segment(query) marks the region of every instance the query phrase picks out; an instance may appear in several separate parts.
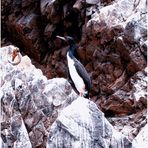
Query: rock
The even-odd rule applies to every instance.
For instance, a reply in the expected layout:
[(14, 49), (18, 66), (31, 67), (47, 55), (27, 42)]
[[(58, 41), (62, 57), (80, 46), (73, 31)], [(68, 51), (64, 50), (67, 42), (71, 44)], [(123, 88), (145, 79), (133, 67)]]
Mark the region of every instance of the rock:
[(130, 53), (130, 58), (131, 60), (127, 67), (127, 71), (130, 73), (134, 73), (138, 71), (143, 70), (146, 66), (146, 62), (144, 57), (141, 53), (139, 49), (135, 49), (134, 51)]
[(45, 28), (44, 32), (44, 36), (47, 36), (48, 38), (52, 38), (50, 37), (54, 34), (52, 34), (55, 30), (56, 29), (55, 25), (51, 24), (48, 24)]
[[(93, 145), (93, 147), (98, 147), (101, 145), (104, 147), (115, 146), (121, 144), (121, 148), (122, 146), (121, 141), (127, 141), (122, 145), (127, 145), (131, 143), (125, 138), (125, 136), (117, 132), (113, 128), (105, 118), (103, 114), (92, 101), (79, 97), (72, 91), (70, 84), (65, 79), (61, 78), (57, 78), (49, 80), (44, 76), (41, 71), (37, 69), (32, 65), (30, 60), (26, 56), (22, 56), (22, 60), (18, 65), (14, 66), (8, 63), (7, 57), (15, 47), (13, 46), (8, 46), (0, 49), (0, 53), (1, 57), (1, 77), (5, 83), (0, 87), (0, 97), (2, 105), (2, 136), (1, 145), (5, 147), (6, 146), (17, 147), (37, 147), (46, 145), (47, 135), (55, 137), (55, 141), (57, 141), (56, 137), (61, 139), (55, 146), (61, 145), (61, 143), (68, 147), (72, 147), (66, 144), (65, 141), (65, 137), (63, 137), (63, 131), (65, 136), (67, 136), (67, 143), (71, 142), (71, 146), (75, 145), (85, 147), (89, 147)], [(54, 140), (48, 139), (47, 147), (50, 147), (54, 142)], [(75, 108), (83, 108), (83, 112)], [(84, 137), (87, 133), (88, 137)], [(118, 133), (118, 139), (116, 136)], [(58, 136), (62, 134), (62, 137)], [(61, 129), (58, 131), (59, 127)], [(93, 131), (88, 131), (91, 129)], [(55, 130), (54, 135), (52, 135)], [(2, 65), (5, 63), (5, 66)], [(98, 141), (96, 144), (96, 140)]]
[(55, 24), (59, 23), (60, 19), (61, 19), (59, 13), (59, 8), (60, 2), (59, 2), (56, 0), (48, 0), (50, 1), (46, 0), (44, 0), (40, 2), (41, 7), (41, 11), (42, 15), (46, 15), (48, 20), (49, 20), (53, 23), (51, 24)]
[(66, 73), (66, 70), (68, 69), (66, 69), (64, 64), (61, 62), (55, 64), (55, 68), (59, 77), (65, 77)]
[[(61, 78), (56, 78), (51, 80), (47, 80), (47, 79), (40, 70), (35, 68), (36, 67), (31, 64), (31, 60), (26, 56), (22, 56), (22, 60), (18, 65), (14, 66), (9, 63), (7, 58), (8, 58), (10, 51), (16, 48), (13, 46), (8, 46), (0, 49), (0, 64), (1, 70), (0, 68), (1, 77), (0, 77), (2, 81), (0, 89), (0, 98), (2, 105), (2, 117), (1, 121), (2, 125), (2, 145), (6, 146), (10, 146), (18, 148), (23, 147), (30, 147), (45, 146), (48, 130), (58, 115), (58, 113), (61, 109), (69, 104), (72, 100), (76, 99), (77, 96), (72, 89), (69, 83), (65, 79)], [(58, 102), (58, 106), (57, 103), (54, 102)]]
[[(103, 114), (97, 107), (94, 103), (81, 97), (80, 97), (73, 101), (72, 104), (63, 109), (58, 117), (51, 127), (49, 135), (47, 144), (47, 148), (56, 147), (61, 147), (61, 144), (63, 147), (70, 148), (80, 147), (83, 148), (87, 148), (94, 147), (92, 148), (107, 147), (111, 147), (109, 146), (116, 147), (126, 147), (124, 146), (130, 147), (131, 143), (124, 136), (113, 129), (113, 128), (106, 119), (105, 119)], [(80, 109), (83, 108), (83, 110)], [(101, 130), (104, 129), (103, 131)]]
[(100, 2), (100, 0), (86, 0), (86, 3), (91, 4), (96, 4)]
[[(25, 47), (21, 46), (22, 49), (21, 50), (25, 49), (25, 52), (31, 57), (37, 60), (38, 61), (40, 61), (42, 49), (46, 49), (42, 46), (44, 45), (40, 43), (41, 41), (41, 39), (39, 37), (39, 29), (37, 24), (39, 20), (39, 16), (34, 13), (32, 13), (15, 20), (11, 20), (10, 16), (7, 24), (11, 30), (13, 25), (13, 27), (14, 37), (18, 39), (24, 46)], [(19, 39), (16, 37), (19, 36)], [(35, 53), (37, 54), (34, 54)]]
[[(1, 137), (2, 137), (0, 146), (3, 147), (9, 147), (9, 146), (18, 148), (21, 147), (25, 147), (30, 148), (32, 147), (27, 131), (23, 121), (20, 115), (13, 117), (11, 121), (11, 132), (10, 129), (6, 128), (7, 129), (2, 130)], [(19, 137), (19, 138), (16, 137), (20, 136)]]
[(128, 137), (129, 141), (130, 139), (132, 142), (135, 137), (144, 126), (145, 126), (147, 122), (146, 115), (147, 117), (146, 113), (147, 115), (146, 111), (147, 113), (146, 109), (143, 110), (138, 112), (134, 114), (124, 116), (120, 117), (111, 117), (107, 118), (109, 122), (113, 125), (115, 129), (119, 131), (123, 134)]
[(111, 95), (109, 97), (105, 102), (100, 104), (106, 114), (110, 113), (108, 112), (118, 115), (116, 114), (126, 115), (134, 113), (141, 110), (145, 109), (147, 105), (146, 96), (146, 85), (148, 80), (146, 74), (147, 69), (142, 70), (144, 71), (137, 72), (134, 76), (129, 79), (127, 83), (123, 83), (121, 88)]
[[(112, 83), (109, 87), (108, 85), (109, 90), (110, 88), (112, 92), (114, 92), (122, 87), (126, 82), (127, 77), (125, 72), (123, 72), (122, 75), (117, 78), (114, 82), (115, 83)], [(117, 72), (119, 71), (114, 71)], [(116, 75), (117, 75), (117, 74), (116, 73)]]
[(57, 45), (54, 41), (56, 35), (62, 35), (67, 34), (72, 36), (76, 38), (76, 39), (80, 39), (80, 35), (82, 26), (84, 24), (85, 16), (84, 4), (80, 4), (82, 5), (81, 11), (77, 11), (74, 5), (76, 1), (64, 1), (64, 2), (56, 0), (51, 0), (33, 1), (33, 2), (29, 0), (25, 1), (16, 1), (18, 0), (11, 1), (3, 0), (2, 3), (2, 17), (3, 29), (4, 31), (3, 36), (10, 36), (12, 42), (14, 42), (17, 46), (21, 47), (21, 50), (32, 58), (39, 62), (43, 60), (48, 52), (48, 50), (53, 51), (56, 49)]
[(118, 37), (116, 41), (117, 46), (116, 47), (116, 52), (120, 54), (121, 58), (125, 61), (129, 62), (130, 60), (129, 52), (129, 48), (130, 47), (126, 46), (125, 42), (124, 42), (122, 37)]
[(86, 60), (90, 61), (92, 58), (94, 51), (98, 49), (97, 44), (96, 46), (94, 42), (93, 42), (89, 44), (86, 49), (86, 55), (87, 59)]
[(148, 40), (146, 40), (146, 41), (141, 43), (140, 46), (140, 50), (146, 60), (147, 58), (147, 52)]
[(81, 11), (84, 6), (85, 1), (81, 0), (76, 0), (75, 5), (74, 3), (73, 8), (79, 11)]
[[(82, 55), (86, 54), (85, 58), (82, 59), (82, 62), (87, 60), (92, 60), (93, 65), (95, 72), (92, 72), (92, 79), (96, 81), (95, 83), (99, 83), (101, 92), (102, 94), (109, 95), (113, 94), (115, 88), (114, 83), (117, 87), (116, 82), (119, 84), (117, 81), (120, 81), (120, 84), (116, 90), (120, 89), (124, 85), (127, 80), (137, 72), (143, 70), (146, 66), (146, 62), (145, 58), (146, 52), (141, 51), (141, 47), (140, 42), (143, 43), (146, 41), (146, 37), (145, 33), (146, 25), (145, 21), (146, 17), (146, 8), (145, 10), (146, 5), (145, 1), (137, 3), (134, 1), (126, 1), (120, 0), (118, 1), (114, 1), (112, 4), (105, 7), (96, 7), (94, 13), (90, 14), (91, 16), (84, 30), (83, 35), (84, 37), (82, 42), (85, 43), (85, 53)], [(96, 86), (93, 84), (93, 90), (92, 94), (97, 94)], [(94, 49), (93, 56), (95, 58), (91, 58), (93, 54), (87, 51)], [(122, 75), (123, 71), (124, 71), (126, 77), (118, 78)], [(139, 16), (143, 13), (143, 17)], [(98, 77), (96, 80), (96, 75)], [(131, 33), (128, 32), (131, 30)]]
[[(137, 114), (146, 109), (146, 87), (147, 79), (145, 70), (147, 58), (147, 26), (146, 22), (147, 10), (147, 1), (123, 0), (114, 1), (110, 0), (90, 0), (86, 1), (80, 0), (65, 1), (57, 0), (28, 1), (14, 0), (2, 0), (2, 45), (9, 45), (13, 43), (19, 47), (21, 52), (29, 54), (26, 56), (22, 56), (22, 62), (16, 66), (13, 66), (7, 62), (7, 57), (2, 55), (9, 54), (9, 50), (12, 51), (10, 46), (8, 50), (3, 47), (0, 52), (4, 52), (0, 56), (0, 86), (5, 92), (9, 91), (8, 96), (5, 93), (6, 101), (6, 109), (10, 107), (9, 104), (13, 98), (16, 98), (14, 102), (18, 102), (18, 105), (15, 105), (15, 110), (19, 112), (26, 127), (31, 143), (37, 146), (46, 145), (47, 133), (51, 126), (58, 116), (59, 111), (70, 102), (77, 97), (73, 92), (68, 82), (64, 79), (55, 79), (49, 82), (43, 75), (44, 74), (51, 79), (57, 77), (66, 77), (67, 62), (66, 59), (67, 45), (63, 42), (55, 38), (56, 35), (69, 35), (74, 37), (77, 43), (79, 58), (89, 73), (92, 79), (92, 83), (91, 98), (104, 113), (107, 117), (116, 116), (119, 120), (119, 116), (129, 116), (131, 113), (135, 119), (131, 126), (125, 125), (120, 128), (120, 121), (116, 122), (119, 124), (119, 131), (126, 131), (125, 134), (131, 133), (130, 138), (131, 140), (138, 134), (141, 127), (138, 127), (139, 121), (143, 122), (143, 117), (137, 118)], [(52, 89), (48, 92), (48, 85), (59, 90), (62, 88), (63, 91), (59, 91), (59, 94), (55, 93), (55, 89), (53, 89), (54, 94), (50, 95), (52, 93)], [(36, 70), (32, 63), (42, 70)], [(6, 110), (5, 115), (9, 115), (11, 111)], [(49, 97), (42, 93), (46, 90)], [(57, 87), (59, 83), (63, 84), (61, 88)], [(41, 136), (38, 138), (34, 137), (37, 134)], [(39, 100), (44, 97), (45, 102)], [(7, 127), (7, 122), (4, 122), (5, 127)], [(33, 57), (30, 61), (28, 56)], [(128, 124), (131, 120), (126, 120)], [(40, 91), (37, 95), (34, 93)], [(40, 134), (40, 128), (43, 132)], [(12, 135), (12, 141), (15, 140)], [(38, 81), (37, 74), (40, 78)], [(38, 142), (34, 142), (39, 138)], [(21, 98), (23, 95), (24, 101)], [(26, 90), (24, 93), (22, 89)]]
[[(40, 17), (38, 13), (38, 3), (40, 2), (36, 1), (32, 2), (28, 0), (26, 1), (20, 1), (16, 0), (9, 2), (5, 0), (2, 2), (6, 4), (7, 5), (3, 8), (8, 7), (9, 9), (6, 14), (5, 10), (4, 9), (3, 16), (5, 17), (3, 20), (3, 24), (5, 27), (4, 37), (6, 35), (10, 36), (12, 42), (16, 42), (16, 45), (20, 47), (21, 51), (23, 51), (31, 57), (38, 61), (40, 61), (42, 57), (41, 56), (46, 50), (47, 52), (47, 48), (44, 44), (43, 37), (39, 37), (40, 34), (41, 36), (40, 26), (41, 22)], [(31, 6), (34, 5), (34, 7)]]
[[(146, 1), (140, 1), (139, 3), (133, 0), (129, 2), (128, 0), (121, 0), (110, 3), (112, 1), (104, 1), (90, 0), (85, 3), (82, 1), (56, 1), (58, 0), (50, 1), (44, 0), (40, 2), (40, 8), (38, 3), (35, 1), (35, 9), (28, 11), (32, 4), (34, 4), (27, 0), (25, 5), (26, 11), (19, 8), (22, 2), (13, 1), (13, 6), (18, 5), (19, 10), (14, 11), (20, 14), (15, 16), (15, 13), (6, 14), (4, 8), (11, 7), (10, 2), (4, 3), (3, 1), (3, 12), (7, 17), (3, 20), (10, 27), (9, 33), (11, 30), (16, 31), (11, 34), (18, 34), (25, 45), (22, 44), (25, 52), (29, 55), (33, 55), (38, 60), (45, 56), (44, 62), (39, 67), (39, 62), (35, 66), (42, 68), (43, 72), (48, 78), (59, 77), (66, 77), (66, 52), (68, 47), (64, 45), (60, 40), (54, 39), (56, 35), (73, 35), (79, 43), (77, 44), (78, 48), (77, 50), (80, 60), (88, 71), (92, 79), (93, 87), (91, 94), (99, 99), (102, 94), (107, 98), (114, 93), (122, 88), (126, 81), (137, 72), (143, 70), (146, 66), (146, 57), (147, 53), (146, 46), (147, 45), (146, 38)], [(85, 8), (90, 9), (92, 13), (88, 14), (82, 14)], [(81, 41), (79, 38), (78, 27), (81, 31)], [(41, 47), (41, 43), (46, 46), (48, 48)], [(18, 8), (13, 7), (12, 11)], [(38, 13), (39, 8), (42, 14)], [(3, 80), (1, 80), (1, 85), (3, 84)], [(38, 21), (42, 23), (38, 25)]]
[(147, 135), (148, 131), (148, 124), (146, 124), (141, 130), (134, 140), (132, 141), (133, 147), (134, 148), (138, 148), (142, 146), (144, 148), (146, 148), (148, 143), (148, 133)]

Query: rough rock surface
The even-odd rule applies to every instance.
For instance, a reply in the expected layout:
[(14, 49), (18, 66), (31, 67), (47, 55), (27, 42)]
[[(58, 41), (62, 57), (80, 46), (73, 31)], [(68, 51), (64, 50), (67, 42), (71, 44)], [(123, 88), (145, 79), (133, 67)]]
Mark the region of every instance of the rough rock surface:
[(44, 42), (43, 37), (40, 36), (41, 32), (40, 24), (41, 20), (39, 13), (39, 8), (38, 1), (32, 1), (34, 2), (28, 1), (24, 1), (15, 0), (11, 1), (7, 0), (2, 0), (2, 16), (3, 14), (2, 24), (3, 28), (8, 28), (5, 30), (7, 30), (4, 34), (10, 39), (14, 42), (16, 43), (16, 45), (20, 46), (22, 50), (33, 58), (34, 58), (38, 61), (40, 61), (41, 55), (43, 51), (47, 50), (45, 44), (44, 46)]
[[(94, 11), (96, 12), (90, 16), (93, 17), (89, 20), (87, 24), (83, 34), (84, 40), (83, 40), (86, 45), (83, 48), (83, 44), (81, 50), (86, 50), (86, 54), (85, 61), (90, 61), (94, 57), (94, 61), (92, 60), (91, 64), (94, 69), (91, 69), (90, 72), (92, 72), (93, 83), (95, 86), (95, 88), (100, 88), (100, 92), (110, 95), (115, 91), (120, 88), (126, 83), (127, 79), (133, 75), (138, 71), (143, 70), (146, 66), (146, 60), (143, 54), (140, 49), (142, 45), (146, 40), (147, 35), (146, 32), (147, 28), (146, 21), (146, 1), (141, 1), (137, 4), (134, 0), (129, 1), (127, 0), (120, 0), (115, 2), (111, 5), (109, 5), (100, 9), (100, 12)], [(99, 95), (95, 91), (94, 94)], [(117, 81), (121, 81), (118, 84)]]
[(142, 70), (146, 67), (147, 49), (147, 26), (146, 22), (147, 8), (146, 0), (140, 1), (130, 0), (120, 0), (116, 1), (108, 0), (90, 0), (86, 1), (80, 0), (65, 1), (55, 0), (45, 0), (29, 2), (31, 1), (20, 1), (12, 0), (14, 1), (2, 0), (2, 37), (9, 37), (10, 40), (20, 47), (21, 51), (28, 54), (28, 56), (33, 58), (37, 61), (42, 61), (42, 65), (37, 64), (38, 66), (48, 78), (61, 77), (66, 77), (66, 60), (65, 56), (67, 47), (63, 47), (63, 43), (54, 37), (57, 35), (70, 35), (74, 37), (78, 43), (78, 48), (77, 50), (81, 61), (91, 76), (93, 87), (91, 94), (95, 100), (100, 99), (105, 93), (105, 97), (111, 95), (125, 84), (127, 80), (137, 72)]
[[(0, 89), (1, 111), (1, 116), (0, 120), (1, 126), (1, 131), (0, 146), (5, 148), (10, 147), (18, 148), (23, 147), (21, 148), (42, 147), (50, 147), (48, 148), (57, 147), (61, 148), (61, 145), (68, 148), (75, 147), (85, 148), (94, 147), (98, 148), (101, 147), (117, 147), (121, 148), (128, 147), (133, 147), (131, 142), (133, 139), (133, 144), (135, 148), (138, 148), (138, 144), (139, 146), (142, 140), (145, 146), (147, 140), (136, 134), (141, 130), (140, 134), (146, 137), (146, 132), (142, 131), (148, 126), (145, 126), (146, 122), (146, 118), (141, 115), (137, 115), (137, 119), (131, 125), (130, 129), (127, 133), (127, 129), (129, 128), (127, 123), (125, 124), (126, 128), (121, 128), (119, 133), (114, 128), (107, 120), (104, 116), (103, 112), (98, 109), (95, 103), (91, 101), (77, 96), (72, 90), (70, 85), (65, 79), (61, 78), (57, 78), (49, 80), (42, 74), (41, 70), (37, 69), (31, 64), (31, 60), (26, 56), (22, 56), (21, 61), (18, 65), (14, 66), (9, 63), (8, 59), (15, 47), (11, 45), (12, 46), (7, 46), (0, 49)], [(132, 125), (133, 124), (136, 124), (136, 122), (140, 122), (139, 126), (132, 129)], [(132, 131), (134, 135), (132, 138), (128, 134)], [(118, 126), (112, 122), (116, 121), (112, 119), (111, 123), (116, 127)], [(133, 117), (129, 117), (126, 121), (130, 121)], [(141, 131), (142, 126), (143, 128)], [(137, 135), (135, 139), (134, 138)]]
[(2, 147), (6, 148), (9, 147), (22, 148), (26, 147), (28, 148), (40, 146), (45, 146), (47, 137), (48, 129), (57, 117), (60, 110), (61, 109), (69, 104), (73, 100), (77, 98), (77, 95), (73, 92), (69, 83), (65, 79), (61, 78), (57, 78), (49, 80), (42, 74), (41, 70), (35, 68), (35, 66), (31, 64), (31, 60), (27, 56), (23, 56), (20, 64), (14, 66), (9, 63), (8, 60), (9, 55), (14, 48), (14, 46), (7, 46), (0, 49), (0, 89), (1, 111), (1, 115), (2, 115), (0, 120), (1, 124), (1, 129)]
[[(96, 104), (91, 101), (77, 96), (72, 90), (69, 84), (65, 79), (61, 78), (57, 78), (49, 80), (42, 74), (41, 70), (37, 69), (31, 64), (31, 60), (26, 56), (21, 56), (21, 61), (18, 65), (14, 66), (9, 63), (8, 59), (15, 47), (11, 45), (12, 46), (7, 46), (0, 49), (0, 65), (1, 69), (0, 82), (0, 88), (1, 112), (1, 139), (0, 146), (5, 148), (8, 147), (21, 148), (41, 147), (45, 147), (45, 145), (50, 148), (63, 146), (69, 148), (74, 147), (89, 147), (104, 147), (115, 146), (120, 145), (121, 148), (127, 145), (132, 145), (125, 136), (117, 132), (105, 118), (102, 112), (97, 108)], [(61, 112), (59, 116), (59, 112)], [(70, 105), (67, 107), (65, 106)]]
[(97, 108), (96, 104), (91, 101), (85, 99), (85, 98), (80, 97), (75, 100), (67, 107), (63, 109), (58, 117), (51, 127), (50, 131), (49, 132), (49, 138), (47, 144), (47, 148), (57, 147), (58, 148), (62, 147), (69, 148), (104, 148), (115, 147), (122, 148), (126, 147), (130, 148), (131, 144), (125, 136), (114, 130), (110, 123), (106, 120), (103, 113)]
[[(67, 66), (66, 59), (66, 51), (67, 45), (55, 38), (56, 35), (72, 35), (76, 40), (78, 49), (77, 50), (80, 59), (91, 76), (93, 87), (91, 93), (91, 98), (106, 115), (104, 116), (113, 117), (109, 120), (116, 129), (129, 136), (131, 140), (135, 137), (146, 123), (146, 110), (147, 104), (146, 100), (147, 96), (146, 92), (147, 82), (146, 68), (147, 58), (147, 48), (148, 44), (147, 35), (147, 25), (146, 21), (147, 11), (147, 0), (140, 0), (85, 0), (87, 1), (79, 0), (64, 1), (58, 0), (25, 1), (15, 0), (2, 0), (2, 45), (8, 45), (10, 40), (12, 44), (19, 46), (22, 53), (27, 53), (29, 57), (31, 57), (34, 64), (43, 71), (47, 78), (66, 77)], [(4, 84), (1, 78), (0, 84)], [(55, 101), (55, 105), (60, 102)], [(35, 61), (42, 61), (40, 63)]]
[(146, 124), (136, 137), (133, 141), (133, 148), (136, 148), (141, 147), (146, 148), (148, 144), (148, 124)]
[(101, 103), (99, 103), (101, 107), (104, 111), (113, 115), (128, 115), (142, 110), (147, 108), (147, 84), (148, 80), (147, 71), (148, 73), (147, 68), (142, 71), (138, 72), (131, 77), (121, 88), (111, 95), (109, 96), (107, 100), (103, 98)]

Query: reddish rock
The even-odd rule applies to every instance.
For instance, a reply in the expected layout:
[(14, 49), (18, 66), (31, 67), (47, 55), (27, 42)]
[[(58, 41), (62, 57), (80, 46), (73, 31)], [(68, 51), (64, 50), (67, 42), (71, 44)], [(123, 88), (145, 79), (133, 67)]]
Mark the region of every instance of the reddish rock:
[(13, 1), (12, 4), (8, 1), (2, 0), (2, 23), (8, 25), (3, 25), (3, 28), (6, 29), (9, 34), (11, 39), (17, 40), (17, 44), (30, 56), (39, 61), (44, 58), (42, 67), (36, 64), (37, 67), (42, 68), (44, 74), (45, 74), (50, 78), (61, 76), (66, 78), (66, 70), (67, 63), (66, 59), (67, 45), (62, 42), (62, 41), (55, 38), (56, 35), (71, 35), (76, 39), (78, 48), (77, 50), (80, 60), (91, 76), (93, 85), (91, 94), (100, 99), (110, 97), (117, 91), (121, 91), (123, 88), (132, 94), (132, 84), (128, 83), (125, 88), (122, 86), (137, 72), (143, 70), (146, 66), (146, 59), (147, 55), (146, 44), (146, 15), (145, 11), (146, 5), (145, 1), (140, 1), (137, 3), (133, 0), (130, 1), (126, 0), (121, 0), (113, 2), (109, 6), (108, 4), (112, 1), (102, 1), (92, 0), (84, 2), (80, 0), (76, 1), (61, 1), (55, 0), (51, 1), (47, 0), (37, 1), (33, 2), (29, 0), (25, 1)]
[[(134, 113), (140, 110), (146, 109), (145, 108), (147, 104), (146, 93), (147, 78), (146, 73), (146, 68), (145, 70), (138, 72), (129, 79), (128, 82), (124, 81), (123, 80), (126, 80), (126, 78), (122, 78), (122, 81), (118, 80), (116, 84), (112, 86), (110, 86), (114, 89), (117, 89), (115, 93), (110, 96), (109, 97), (103, 104), (101, 103), (100, 105), (104, 111), (108, 113), (109, 112), (113, 113), (115, 115), (125, 115)], [(120, 90), (117, 85), (118, 83), (120, 86)], [(121, 77), (125, 77), (124, 75)], [(116, 88), (115, 86), (116, 86), (118, 87)]]
[(47, 26), (45, 28), (44, 32), (44, 36), (48, 38), (51, 38), (51, 35), (52, 37), (54, 30), (55, 32), (56, 26), (53, 24), (47, 24)]
[(86, 60), (88, 61), (92, 60), (93, 55), (95, 50), (98, 50), (98, 46), (94, 43), (96, 42), (90, 42), (86, 47), (86, 58), (87, 56)]
[(56, 73), (58, 76), (59, 77), (66, 77), (67, 70), (66, 72), (67, 69), (65, 65), (61, 62), (59, 62), (55, 64), (55, 67)]
[(77, 52), (81, 61), (85, 61), (86, 57), (85, 47), (79, 47), (78, 49), (77, 47)]
[(9, 31), (11, 31), (13, 28), (13, 32), (12, 36), (14, 36), (14, 38), (18, 40), (18, 44), (21, 46), (25, 53), (26, 53), (31, 57), (38, 61), (42, 60), (41, 59), (41, 52), (45, 51), (46, 49), (46, 47), (40, 42), (42, 41), (39, 36), (39, 30), (38, 25), (37, 25), (39, 20), (39, 16), (33, 13), (32, 13), (25, 16), (20, 17), (16, 19), (12, 20), (13, 18), (13, 16), (9, 16), (9, 20), (7, 22), (7, 26), (9, 27)]
[(112, 75), (114, 68), (114, 66), (110, 63), (112, 62), (107, 62), (102, 64), (102, 69), (105, 74), (109, 74)]
[(41, 11), (42, 15), (46, 16), (48, 20), (49, 20), (53, 23), (51, 24), (55, 24), (59, 22), (61, 18), (60, 19), (60, 15), (58, 15), (59, 13), (59, 6), (58, 8), (59, 3), (58, 1), (55, 7), (55, 4), (56, 0), (52, 1), (51, 1), (44, 0), (40, 2), (41, 7)]
[(113, 80), (113, 84), (112, 82), (108, 87), (109, 88), (114, 92), (121, 88), (126, 82), (127, 78), (126, 72), (124, 71), (121, 76), (117, 78), (116, 76), (117, 80), (116, 78), (114, 82)]
[(115, 67), (113, 74), (115, 78), (119, 78), (123, 73), (123, 69), (120, 69), (123, 67)]
[(88, 72), (92, 72), (93, 70), (93, 65), (90, 61), (85, 67), (87, 71)]
[(126, 42), (124, 42), (122, 37), (118, 37), (116, 41), (116, 46), (117, 44), (116, 49), (116, 50), (120, 55), (123, 60), (128, 61), (130, 60), (129, 51), (129, 47), (124, 43)]
[(127, 71), (131, 74), (133, 74), (138, 71), (144, 69), (146, 66), (146, 62), (144, 57), (141, 53), (139, 49), (136, 49), (130, 53), (130, 60), (131, 60), (127, 67)]

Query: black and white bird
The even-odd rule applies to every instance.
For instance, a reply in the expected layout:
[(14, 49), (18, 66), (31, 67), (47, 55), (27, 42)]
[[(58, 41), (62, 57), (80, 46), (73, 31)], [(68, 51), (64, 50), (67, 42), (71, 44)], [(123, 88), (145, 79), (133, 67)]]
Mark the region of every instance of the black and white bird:
[(76, 93), (82, 97), (88, 98), (89, 100), (89, 95), (91, 88), (91, 80), (88, 73), (87, 72), (84, 67), (80, 62), (80, 61), (76, 59), (76, 45), (74, 39), (72, 37), (68, 36), (64, 37), (58, 36), (56, 37), (59, 38), (65, 41), (69, 44), (69, 48), (67, 54), (68, 69), (68, 73), (69, 81), (72, 87)]

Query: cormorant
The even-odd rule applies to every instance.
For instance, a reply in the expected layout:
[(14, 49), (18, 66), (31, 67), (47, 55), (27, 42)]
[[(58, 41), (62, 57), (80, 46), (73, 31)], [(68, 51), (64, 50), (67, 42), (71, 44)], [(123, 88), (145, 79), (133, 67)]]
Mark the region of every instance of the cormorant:
[(91, 88), (91, 80), (88, 73), (87, 72), (84, 67), (80, 62), (81, 61), (77, 60), (75, 56), (76, 52), (76, 46), (75, 42), (73, 38), (69, 36), (64, 37), (58, 36), (56, 36), (56, 37), (61, 39), (65, 41), (69, 44), (69, 48), (67, 54), (68, 69), (68, 73), (69, 81), (72, 87), (76, 93), (82, 97), (82, 96), (89, 99), (89, 95)]

